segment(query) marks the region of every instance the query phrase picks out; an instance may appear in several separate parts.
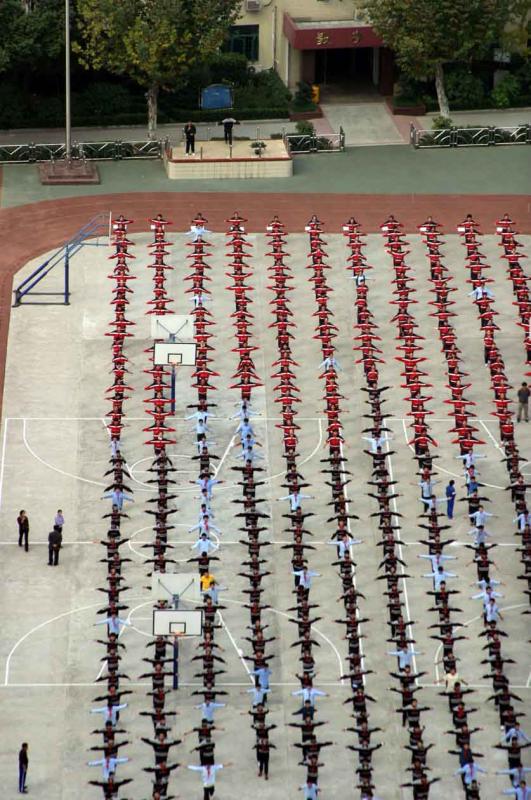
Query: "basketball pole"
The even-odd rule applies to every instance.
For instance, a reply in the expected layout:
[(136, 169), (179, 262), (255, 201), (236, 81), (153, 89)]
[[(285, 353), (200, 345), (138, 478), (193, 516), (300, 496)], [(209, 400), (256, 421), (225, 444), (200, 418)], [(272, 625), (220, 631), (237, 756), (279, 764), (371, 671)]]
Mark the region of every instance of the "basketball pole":
[(173, 690), (179, 690), (179, 639), (178, 635), (175, 635), (173, 645), (173, 682), (172, 686)]
[[(176, 368), (174, 364), (172, 364), (171, 383), (171, 412), (173, 416), (175, 416), (176, 408)], [(176, 334), (171, 334), (169, 338), (169, 342), (176, 343)]]

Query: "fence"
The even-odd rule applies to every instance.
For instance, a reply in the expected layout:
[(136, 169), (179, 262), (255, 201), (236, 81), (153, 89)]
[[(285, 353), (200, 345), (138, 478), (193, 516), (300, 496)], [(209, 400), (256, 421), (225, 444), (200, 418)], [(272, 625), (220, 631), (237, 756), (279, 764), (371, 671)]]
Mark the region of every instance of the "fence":
[[(85, 224), (77, 233), (49, 258), (38, 267), (14, 289), (14, 306), (19, 306), (23, 304), (69, 304), (70, 296), (70, 260), (84, 246), (102, 246), (107, 244), (111, 217), (110, 212), (102, 212)], [(63, 263), (63, 287), (61, 291), (33, 291), (36, 286), (50, 274), (51, 270)], [(99, 241), (88, 242), (87, 239), (105, 235), (106, 241), (100, 245)], [(34, 300), (26, 299), (31, 296), (54, 298), (62, 299)]]
[(416, 128), (412, 123), (410, 129), (410, 142), (414, 148), (459, 147), (531, 144), (531, 124), (526, 124), (508, 127), (484, 126), (460, 128), (455, 127), (438, 130), (425, 130)]
[(341, 127), (340, 132), (321, 135), (291, 134), (285, 134), (284, 139), (286, 147), (291, 154), (337, 152), (342, 152), (345, 148), (345, 133)]
[[(102, 160), (147, 159), (158, 159), (162, 157), (167, 140), (127, 141), (118, 140), (114, 141), (74, 142), (71, 149), (71, 159)], [(0, 163), (33, 163), (61, 159), (65, 159), (65, 143), (46, 144), (38, 143), (26, 143), (28, 144), (0, 145)]]

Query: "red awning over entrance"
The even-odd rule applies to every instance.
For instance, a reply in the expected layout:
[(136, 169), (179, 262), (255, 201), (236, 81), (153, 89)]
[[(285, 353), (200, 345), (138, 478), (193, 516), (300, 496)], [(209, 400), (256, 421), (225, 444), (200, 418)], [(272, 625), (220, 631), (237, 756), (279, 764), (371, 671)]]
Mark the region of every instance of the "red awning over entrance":
[(371, 27), (354, 21), (328, 21), (318, 22), (292, 18), (288, 13), (284, 11), (283, 24), (283, 30), (284, 34), (294, 48), (300, 50), (314, 50), (365, 47), (376, 47), (384, 45), (382, 41)]

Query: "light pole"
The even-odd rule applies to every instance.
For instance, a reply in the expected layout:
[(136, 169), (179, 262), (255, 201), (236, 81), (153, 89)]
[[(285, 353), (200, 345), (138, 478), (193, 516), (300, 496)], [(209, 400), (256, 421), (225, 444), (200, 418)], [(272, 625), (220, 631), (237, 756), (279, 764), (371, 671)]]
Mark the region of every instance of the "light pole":
[(70, 0), (65, 0), (65, 135), (65, 158), (69, 161), (71, 158), (71, 100), (70, 77)]

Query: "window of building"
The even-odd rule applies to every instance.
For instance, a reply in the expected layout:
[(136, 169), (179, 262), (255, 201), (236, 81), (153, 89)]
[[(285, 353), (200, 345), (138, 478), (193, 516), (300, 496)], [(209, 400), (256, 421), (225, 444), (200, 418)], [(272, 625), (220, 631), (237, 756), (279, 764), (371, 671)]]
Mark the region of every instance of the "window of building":
[(227, 44), (224, 49), (230, 52), (240, 53), (246, 56), (249, 61), (257, 61), (259, 56), (259, 25), (235, 25), (230, 28)]

